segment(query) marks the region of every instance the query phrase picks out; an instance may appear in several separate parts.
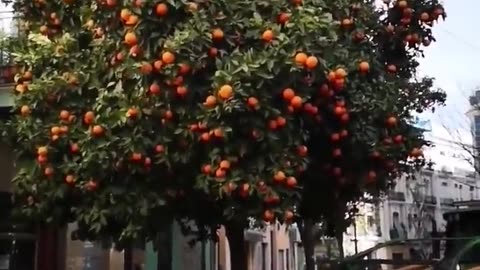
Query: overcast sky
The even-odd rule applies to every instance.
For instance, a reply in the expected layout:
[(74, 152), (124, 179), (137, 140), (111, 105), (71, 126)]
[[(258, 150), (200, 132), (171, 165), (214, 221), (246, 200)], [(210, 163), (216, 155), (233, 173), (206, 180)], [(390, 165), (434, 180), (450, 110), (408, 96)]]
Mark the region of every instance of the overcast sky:
[(477, 23), (479, 15), (477, 10), (480, 10), (480, 0), (446, 0), (444, 2), (448, 16), (445, 22), (441, 22), (433, 29), (438, 42), (432, 44), (426, 51), (426, 58), (421, 60), (420, 74), (435, 77), (437, 86), (445, 90), (448, 94), (446, 107), (438, 110), (433, 116), (427, 115), (432, 118), (435, 133), (435, 127), (446, 125), (453, 130), (457, 130), (469, 136), (469, 123), (464, 113), (469, 109), (468, 97), (478, 85), (480, 86), (479, 66), (480, 60), (480, 31)]

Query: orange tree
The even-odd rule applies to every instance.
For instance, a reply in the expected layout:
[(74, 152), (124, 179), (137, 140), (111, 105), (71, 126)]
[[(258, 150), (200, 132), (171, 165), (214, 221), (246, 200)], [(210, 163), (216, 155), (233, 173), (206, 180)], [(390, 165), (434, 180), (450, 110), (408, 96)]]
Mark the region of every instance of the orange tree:
[(408, 125), (411, 110), (424, 110), (443, 100), (445, 95), (433, 89), (431, 79), (415, 81), (416, 55), (433, 40), (430, 27), (439, 16), (445, 16), (442, 7), (434, 0), (411, 1), (401, 0), (385, 4), (382, 11), (369, 1), (272, 0), (268, 1), (99, 0), (95, 1), (77, 0), (49, 1), (41, 0), (19, 0), (12, 2), (22, 25), (22, 34), (10, 42), (13, 57), (20, 69), (15, 88), (15, 116), (5, 124), (5, 133), (16, 148), (18, 172), (14, 180), (16, 196), (21, 212), (35, 220), (57, 223), (78, 222), (80, 238), (107, 238), (119, 243), (137, 239), (156, 239), (160, 226), (174, 219), (195, 221), (200, 229), (226, 225), (232, 252), (232, 266), (244, 269), (242, 237), (248, 216), (269, 222), (276, 219), (292, 221), (296, 214), (309, 221), (331, 221), (332, 203), (355, 201), (363, 191), (376, 192), (385, 188), (390, 180), (420, 159), (406, 160), (408, 156), (421, 157), (422, 134)]
[(412, 112), (422, 113), (444, 103), (445, 95), (441, 90), (433, 89), (433, 78), (416, 78), (418, 63), (416, 58), (423, 55), (423, 49), (435, 40), (431, 31), (433, 24), (445, 15), (443, 8), (437, 1), (386, 1), (382, 4), (367, 1), (361, 4), (350, 1), (341, 1), (330, 8), (334, 10), (340, 8), (334, 15), (334, 20), (340, 22), (337, 42), (321, 56), (329, 63), (344, 63), (343, 69), (331, 70), (320, 84), (320, 88), (304, 106), (305, 113), (311, 117), (306, 120), (309, 137), (307, 145), (310, 150), (309, 163), (301, 178), (303, 190), (298, 213), (304, 222), (299, 222), (306, 250), (307, 269), (313, 269), (313, 243), (309, 243), (312, 223), (320, 221), (326, 226), (328, 235), (337, 237), (342, 242), (342, 235), (353, 219), (345, 213), (350, 211), (348, 204), (363, 199), (365, 192), (377, 197), (394, 184), (394, 180), (402, 174), (411, 174), (426, 164), (420, 148), (428, 143), (423, 138), (422, 131), (412, 125)]

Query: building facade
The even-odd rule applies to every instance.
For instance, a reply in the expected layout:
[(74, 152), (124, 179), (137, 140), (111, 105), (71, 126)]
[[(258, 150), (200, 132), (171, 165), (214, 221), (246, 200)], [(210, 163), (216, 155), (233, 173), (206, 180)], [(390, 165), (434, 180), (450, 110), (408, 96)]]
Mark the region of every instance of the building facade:
[[(412, 239), (427, 238), (433, 235), (440, 237), (445, 231), (446, 222), (443, 218), (443, 213), (454, 209), (453, 203), (459, 201), (480, 200), (479, 183), (479, 178), (473, 167), (474, 160), (470, 146), (451, 139), (447, 139), (443, 136), (433, 136), (441, 132), (435, 134), (428, 133), (426, 137), (433, 142), (435, 146), (424, 150), (426, 159), (433, 162), (431, 167), (416, 174), (414, 178), (403, 177), (398, 179), (395, 185), (377, 205), (367, 204), (362, 205), (355, 224), (356, 236), (352, 225), (346, 232), (344, 245), (346, 254), (355, 254), (354, 239), (358, 240), (357, 249), (361, 251), (373, 247), (378, 244), (397, 239)], [(383, 254), (379, 255), (383, 258), (390, 258), (402, 256), (404, 258), (410, 254), (403, 249), (393, 250), (382, 250)]]

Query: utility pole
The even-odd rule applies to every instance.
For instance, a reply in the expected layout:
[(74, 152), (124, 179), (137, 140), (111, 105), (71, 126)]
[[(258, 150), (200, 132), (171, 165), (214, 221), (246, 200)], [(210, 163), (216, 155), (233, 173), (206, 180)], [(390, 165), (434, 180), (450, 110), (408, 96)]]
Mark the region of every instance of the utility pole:
[(357, 208), (356, 203), (353, 207), (354, 214), (353, 221), (354, 239), (352, 241), (354, 242), (355, 254), (358, 254), (358, 247), (357, 230), (356, 220), (357, 214)]

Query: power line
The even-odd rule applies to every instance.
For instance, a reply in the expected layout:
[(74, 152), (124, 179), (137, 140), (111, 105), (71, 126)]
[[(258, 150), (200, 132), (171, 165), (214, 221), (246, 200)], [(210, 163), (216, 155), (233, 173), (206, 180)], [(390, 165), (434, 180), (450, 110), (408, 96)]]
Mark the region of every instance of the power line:
[(442, 28), (437, 28), (437, 29), (446, 34), (451, 36), (455, 41), (462, 43), (467, 46), (471, 48), (472, 49), (476, 50), (480, 50), (480, 45), (475, 44), (468, 41), (463, 38), (462, 38), (450, 31)]

